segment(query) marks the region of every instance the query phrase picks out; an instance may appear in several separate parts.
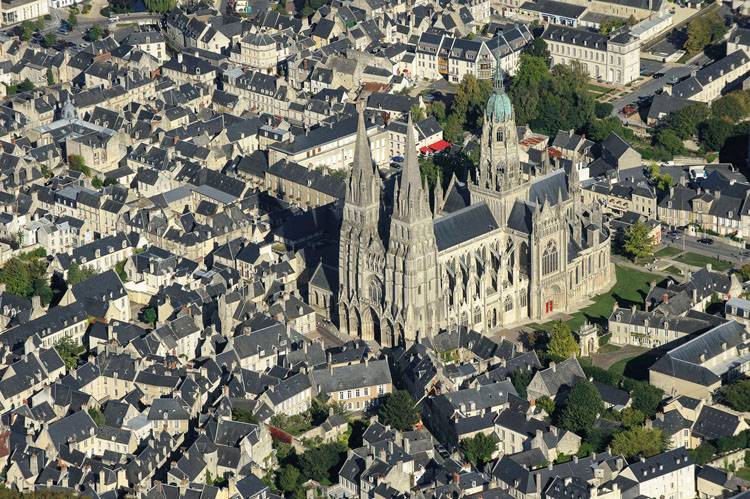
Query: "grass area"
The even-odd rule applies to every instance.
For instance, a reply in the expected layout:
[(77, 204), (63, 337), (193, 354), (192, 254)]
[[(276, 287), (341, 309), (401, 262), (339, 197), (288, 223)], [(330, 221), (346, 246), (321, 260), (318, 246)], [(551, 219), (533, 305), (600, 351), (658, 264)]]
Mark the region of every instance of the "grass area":
[(608, 371), (615, 374), (622, 376), (624, 375), (627, 364), (633, 359), (639, 355), (635, 355), (633, 356), (624, 358), (617, 361), (609, 367)]
[(739, 477), (746, 480), (750, 480), (750, 467), (744, 467), (737, 471), (736, 474)]
[(687, 252), (675, 258), (674, 259), (682, 263), (699, 267), (704, 267), (708, 264), (712, 265), (713, 270), (722, 271), (728, 270), (733, 266), (730, 262), (719, 260), (715, 258), (697, 253)]
[(654, 253), (654, 256), (662, 258), (669, 258), (680, 254), (683, 250), (669, 246), (667, 246), (659, 250)]
[[(594, 303), (578, 312), (574, 313), (568, 323), (572, 330), (576, 330), (587, 320), (601, 325), (605, 324), (613, 309), (613, 305), (617, 302), (620, 306), (627, 307), (633, 304), (642, 305), (649, 289), (650, 282), (663, 280), (659, 275), (638, 271), (628, 267), (617, 265), (616, 270), (616, 276), (617, 282), (609, 292), (598, 296), (593, 299)], [(531, 326), (538, 330), (549, 331), (555, 321)]]
[(606, 344), (604, 345), (603, 345), (599, 348), (598, 353), (611, 353), (620, 350), (621, 347), (616, 345), (610, 344)]
[(612, 88), (605, 86), (598, 85), (591, 83), (590, 82), (587, 86), (588, 90), (592, 93), (603, 95), (605, 95), (613, 91), (613, 88)]
[(663, 270), (665, 272), (673, 275), (677, 277), (682, 277), (683, 275), (681, 269), (675, 266), (669, 266)]

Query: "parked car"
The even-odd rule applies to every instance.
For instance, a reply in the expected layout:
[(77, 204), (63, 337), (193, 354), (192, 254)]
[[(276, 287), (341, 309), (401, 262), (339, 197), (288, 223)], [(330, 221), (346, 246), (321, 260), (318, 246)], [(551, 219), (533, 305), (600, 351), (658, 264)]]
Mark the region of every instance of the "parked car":
[(698, 243), (706, 245), (712, 245), (714, 242), (715, 241), (711, 238), (705, 237), (707, 238), (702, 238), (698, 240)]

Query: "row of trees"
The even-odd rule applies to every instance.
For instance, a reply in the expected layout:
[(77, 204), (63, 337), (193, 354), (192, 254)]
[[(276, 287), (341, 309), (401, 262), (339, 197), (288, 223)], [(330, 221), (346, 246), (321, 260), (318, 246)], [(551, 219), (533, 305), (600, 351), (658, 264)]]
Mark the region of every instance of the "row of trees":
[(691, 57), (703, 51), (709, 45), (722, 39), (726, 32), (727, 28), (723, 20), (717, 12), (713, 11), (692, 21), (688, 25), (688, 35), (684, 46), (687, 56)]

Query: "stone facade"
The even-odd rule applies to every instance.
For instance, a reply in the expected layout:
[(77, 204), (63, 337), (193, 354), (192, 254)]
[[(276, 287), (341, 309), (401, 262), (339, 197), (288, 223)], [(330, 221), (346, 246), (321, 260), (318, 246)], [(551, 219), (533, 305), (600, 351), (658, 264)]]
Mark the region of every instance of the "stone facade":
[(428, 189), (419, 176), (414, 125), (409, 120), (405, 166), (393, 189), (393, 199), (384, 200), (384, 189), (372, 157), (362, 110), (360, 114), (352, 172), (348, 182), (340, 237), (338, 311), (338, 323), (342, 332), (389, 346), (437, 333), (441, 329), (463, 325), (485, 332), (527, 320), (544, 320), (555, 313), (572, 310), (579, 303), (611, 286), (615, 274), (610, 259), (610, 238), (597, 205), (584, 215), (578, 178), (546, 165), (536, 177), (522, 172), (513, 110), (499, 72), (485, 113), (479, 172), (468, 182), (469, 200), (462, 208), (446, 201), (456, 193), (448, 192), (445, 203), (440, 185), (434, 190), (434, 207), (430, 209)]

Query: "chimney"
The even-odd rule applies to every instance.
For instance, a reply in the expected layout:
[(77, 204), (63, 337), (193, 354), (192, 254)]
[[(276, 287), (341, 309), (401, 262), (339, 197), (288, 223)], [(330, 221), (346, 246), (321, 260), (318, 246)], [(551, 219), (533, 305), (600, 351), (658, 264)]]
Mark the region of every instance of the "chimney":
[(553, 373), (556, 373), (556, 364), (553, 360), (553, 362), (550, 362), (549, 366)]

